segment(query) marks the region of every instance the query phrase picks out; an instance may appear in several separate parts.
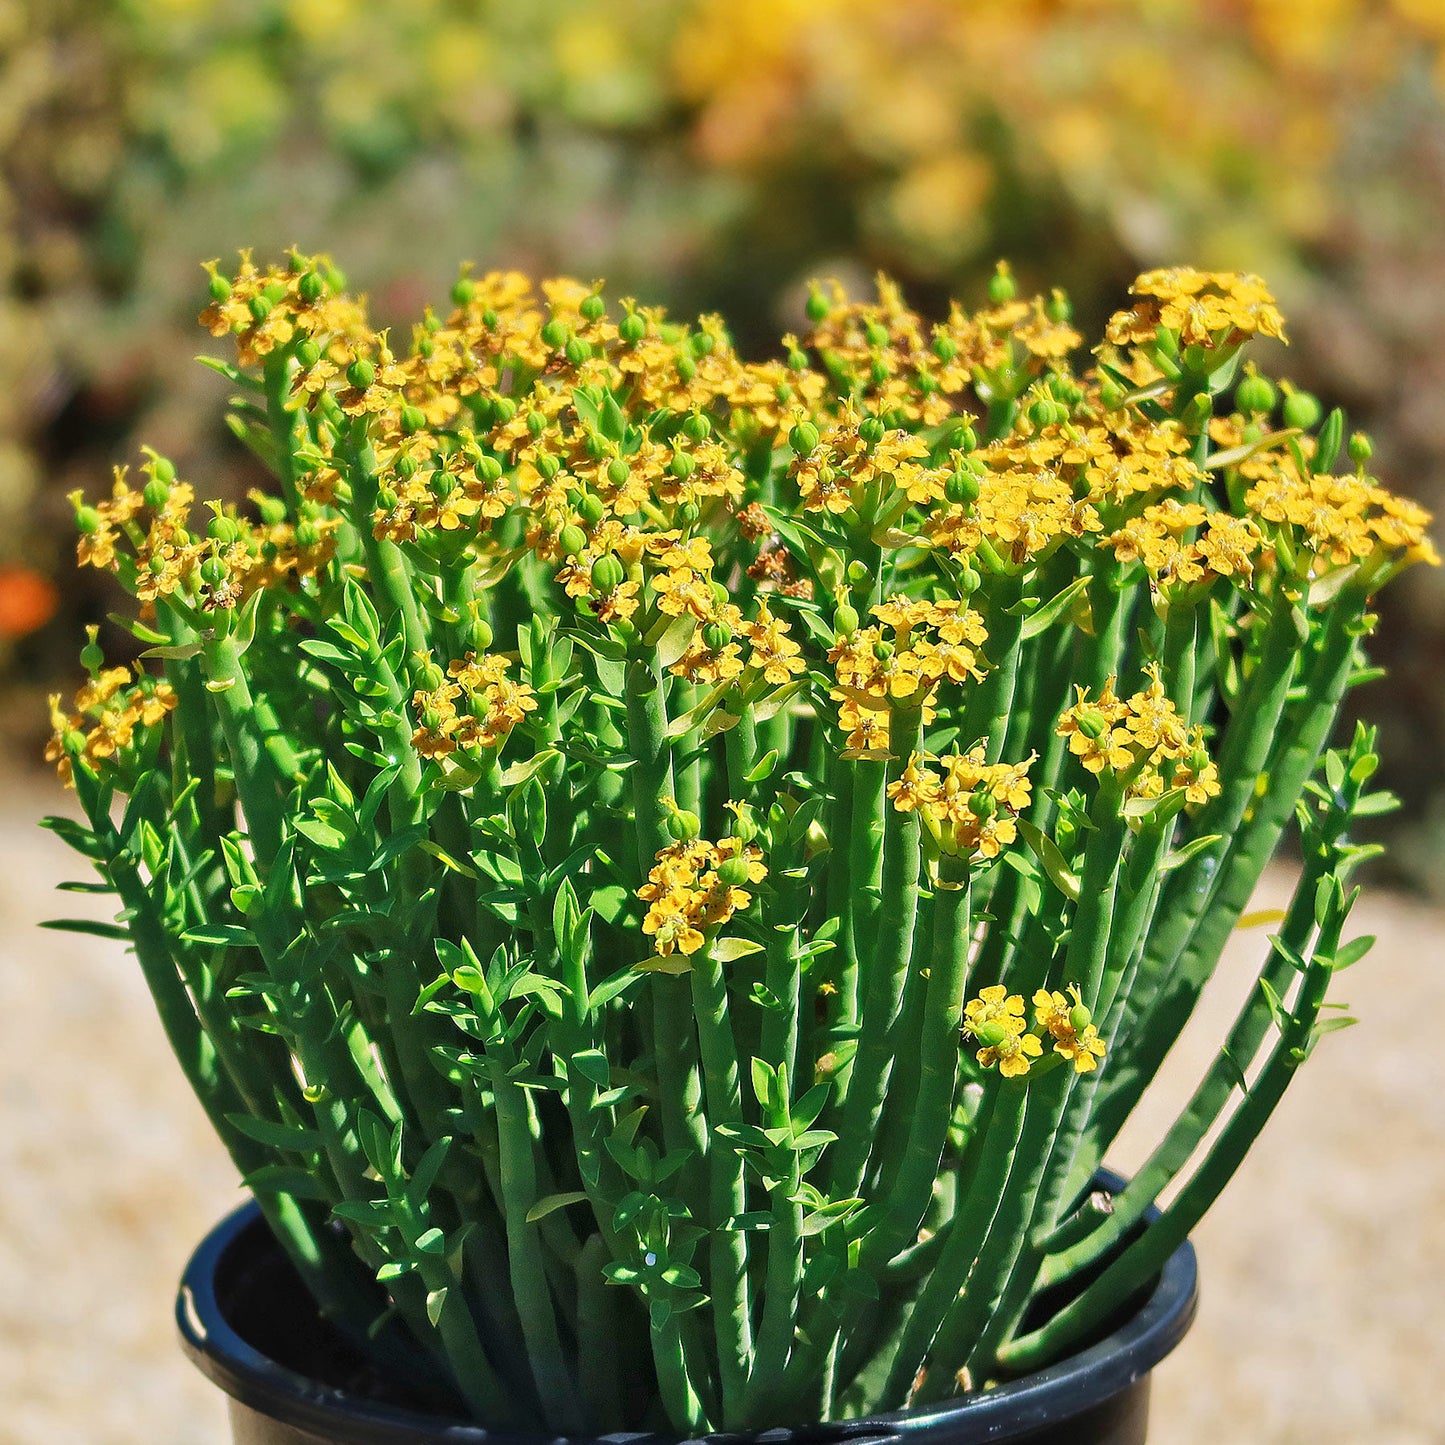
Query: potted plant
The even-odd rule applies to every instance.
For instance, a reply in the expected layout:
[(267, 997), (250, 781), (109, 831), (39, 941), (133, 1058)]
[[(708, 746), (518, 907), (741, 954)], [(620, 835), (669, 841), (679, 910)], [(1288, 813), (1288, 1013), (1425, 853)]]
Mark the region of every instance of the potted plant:
[[(49, 823), (97, 866), (178, 1056), (265, 1221), (232, 1220), (197, 1257), (180, 1308), (194, 1354), (240, 1398), (244, 1438), (361, 1440), (804, 1429), (998, 1439), (1142, 1440), (1147, 1371), (1188, 1326), (1194, 1283), (1186, 1240), (1334, 1015), (1327, 988), (1370, 940), (1344, 941), (1356, 819), (1380, 811), (1369, 732), (1325, 751), (1344, 691), (1365, 677), (1371, 595), (1414, 559), (1434, 560), (1424, 513), (1368, 476), (1369, 442), (1241, 363), (1244, 344), (1283, 325), (1258, 279), (1177, 269), (1143, 275), (1085, 367), (1064, 296), (1021, 301), (1001, 267), (986, 306), (927, 329), (886, 282), (873, 302), (816, 287), (779, 361), (742, 362), (717, 317), (689, 327), (576, 282), (462, 274), (445, 318), (428, 312), (404, 349), (376, 330), (326, 258), (212, 273), (207, 325), (238, 352), (209, 364), (238, 390), (232, 426), (277, 478), (247, 509), (195, 500), (158, 454), (96, 503), (75, 497), (82, 563), (112, 571), (138, 604), (124, 622), (143, 649), (133, 666), (108, 666), (92, 632), (79, 696), (56, 712), (51, 752), (89, 819)], [(1182, 1028), (1281, 833), (1295, 821), (1305, 861), (1250, 996), (1186, 1109), (1129, 1183), (1099, 1173), (1109, 1146)]]

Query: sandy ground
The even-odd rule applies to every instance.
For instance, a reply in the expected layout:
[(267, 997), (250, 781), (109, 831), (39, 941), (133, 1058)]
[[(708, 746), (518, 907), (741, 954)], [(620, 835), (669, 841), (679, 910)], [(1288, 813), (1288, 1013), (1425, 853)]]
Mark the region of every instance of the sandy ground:
[[(227, 1438), (221, 1397), (182, 1358), (170, 1323), (174, 1285), (185, 1258), (206, 1227), (239, 1198), (232, 1172), (170, 1058), (137, 971), (117, 945), (34, 929), (39, 919), (78, 912), (90, 899), (51, 892), (61, 878), (84, 876), (77, 861), (32, 821), (64, 800), (36, 784), (9, 786), (0, 803), (0, 1125), (0, 1445), (221, 1445)], [(1204, 1295), (1197, 1327), (1156, 1375), (1151, 1445), (1442, 1445), (1445, 1435), (1437, 1385), (1445, 1354), (1445, 1055), (1438, 1040), (1445, 917), (1405, 899), (1379, 893), (1361, 901), (1356, 929), (1379, 936), (1377, 951), (1337, 985), (1363, 1022), (1325, 1041), (1227, 1193), (1197, 1234)], [(1242, 934), (1222, 969), (1217, 987), (1169, 1065), (1174, 1098), (1191, 1086), (1248, 986), (1260, 935)], [(1113, 1163), (1134, 1166), (1173, 1113), (1163, 1098), (1131, 1130)], [(1285, 871), (1269, 877), (1261, 907), (1280, 900), (1291, 880)]]

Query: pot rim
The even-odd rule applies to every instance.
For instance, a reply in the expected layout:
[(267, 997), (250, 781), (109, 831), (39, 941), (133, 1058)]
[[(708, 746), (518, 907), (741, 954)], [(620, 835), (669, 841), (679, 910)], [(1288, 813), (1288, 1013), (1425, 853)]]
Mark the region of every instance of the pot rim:
[[(947, 1428), (950, 1445), (997, 1440), (1003, 1429), (1021, 1433), (1079, 1414), (1135, 1386), (1179, 1344), (1195, 1318), (1198, 1302), (1197, 1257), (1187, 1239), (1168, 1258), (1147, 1300), (1120, 1326), (1096, 1344), (1025, 1377), (955, 1401), (830, 1423), (747, 1432), (716, 1432), (694, 1438), (707, 1445), (893, 1445), (937, 1427)], [(340, 1416), (356, 1445), (412, 1445), (424, 1438), (456, 1445), (691, 1445), (680, 1437), (651, 1432), (621, 1432), (597, 1436), (558, 1437), (500, 1430), (375, 1403), (311, 1378), (269, 1358), (239, 1335), (223, 1316), (214, 1285), (222, 1258), (249, 1232), (267, 1228), (253, 1199), (227, 1215), (207, 1234), (185, 1266), (174, 1311), (184, 1350), (201, 1372), (239, 1403), (302, 1430), (334, 1430)], [(1126, 1181), (1110, 1171), (1099, 1170), (1096, 1183), (1116, 1194)]]

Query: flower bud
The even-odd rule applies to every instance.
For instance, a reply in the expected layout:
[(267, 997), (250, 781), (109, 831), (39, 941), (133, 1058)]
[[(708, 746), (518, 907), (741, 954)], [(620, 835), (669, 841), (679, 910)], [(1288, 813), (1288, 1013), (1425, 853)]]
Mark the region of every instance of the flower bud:
[(321, 349), (312, 337), (307, 337), (297, 344), (296, 353), (297, 362), (304, 368), (314, 367), (321, 360)]
[(675, 508), (675, 518), (683, 527), (690, 527), (699, 520), (701, 513), (700, 506), (694, 501), (689, 500), (681, 503)]
[(713, 580), (710, 584), (710, 594), (715, 607), (722, 608), (729, 604), (731, 600), (727, 587), (719, 581)]
[(232, 292), (232, 287), (229, 280), (218, 273), (211, 275), (208, 284), (208, 291), (212, 300), (218, 303), (223, 302), (229, 298)]
[(851, 588), (857, 589), (872, 581), (872, 573), (866, 564), (858, 560), (854, 560), (848, 564), (846, 571), (846, 579)]
[(200, 575), (203, 581), (210, 587), (216, 587), (226, 580), (228, 569), (220, 557), (213, 554), (206, 557), (200, 565)]
[(1108, 725), (1103, 715), (1092, 709), (1075, 709), (1074, 720), (1078, 730), (1091, 740), (1097, 740), (1106, 732)]
[(1246, 415), (1259, 415), (1272, 412), (1277, 400), (1276, 389), (1268, 379), (1252, 372), (1242, 380), (1236, 390), (1235, 403), (1238, 410)]
[(607, 474), (609, 482), (615, 487), (621, 487), (627, 483), (631, 474), (630, 468), (627, 462), (620, 458), (614, 458), (608, 463)]
[(247, 304), (248, 310), (254, 322), (261, 323), (267, 319), (274, 309), (274, 302), (262, 293), (252, 297)]
[(706, 414), (700, 411), (692, 411), (685, 419), (682, 426), (683, 433), (693, 441), (699, 443), (707, 440), (711, 434), (712, 429), (710, 420)]
[(223, 546), (228, 546), (238, 541), (240, 530), (235, 520), (225, 516), (214, 516), (207, 526), (207, 537)]
[(558, 543), (563, 554), (569, 557), (575, 557), (584, 551), (587, 543), (586, 533), (579, 527), (574, 524), (569, 524), (563, 528), (558, 537)]
[(534, 439), (540, 437), (548, 427), (548, 419), (544, 413), (534, 410), (530, 410), (525, 419), (528, 432)]
[(103, 525), (101, 515), (95, 507), (88, 505), (82, 505), (76, 509), (75, 520), (78, 531), (85, 535), (91, 535), (100, 530)]
[(731, 643), (733, 635), (731, 629), (719, 622), (709, 622), (702, 628), (702, 643), (709, 653), (718, 653)]
[(953, 361), (959, 352), (956, 343), (948, 336), (940, 333), (934, 336), (931, 346), (933, 354), (941, 361), (945, 363)]
[(732, 807), (736, 820), (732, 830), (733, 836), (745, 844), (752, 841), (758, 836), (759, 826), (756, 814), (750, 805), (742, 803)]
[(495, 457), (488, 455), (484, 455), (475, 462), (473, 470), (478, 479), (488, 484), (496, 482), (502, 476), (503, 470), (501, 462)]
[[(392, 512), (398, 507), (400, 500), (398, 493), (389, 486), (383, 486), (378, 489), (377, 498), (377, 507), (385, 512)], [(414, 458), (404, 458), (409, 462), (415, 467)]]
[(297, 546), (303, 549), (313, 548), (320, 544), (323, 535), (320, 528), (314, 520), (304, 519), (296, 525), (295, 536)]
[(143, 497), (146, 505), (153, 510), (159, 510), (165, 506), (171, 496), (171, 489), (169, 483), (158, 477), (153, 477), (144, 488)]
[(860, 619), (858, 611), (848, 603), (844, 603), (837, 607), (834, 616), (834, 625), (838, 634), (845, 637), (850, 637), (857, 631), (860, 624)]
[(549, 453), (541, 453), (535, 459), (534, 464), (542, 477), (549, 481), (556, 477), (561, 468), (560, 460), (555, 456)]
[(732, 855), (722, 861), (718, 866), (717, 875), (720, 882), (730, 888), (741, 887), (749, 882), (749, 872), (747, 860), (740, 855)]
[(820, 435), (818, 427), (810, 420), (805, 419), (793, 426), (789, 434), (789, 445), (797, 455), (808, 455), (819, 445)]
[(462, 275), (453, 285), (450, 293), (453, 304), (458, 307), (466, 307), (472, 302), (476, 294), (476, 283), (470, 276)]
[(961, 468), (952, 472), (945, 484), (945, 498), (951, 504), (961, 506), (971, 505), (978, 497), (980, 489), (977, 477), (966, 469)]
[(494, 639), (493, 629), (487, 621), (475, 614), (470, 621), (467, 638), (469, 649), (478, 655), (484, 654), (491, 646)]
[(80, 660), (83, 666), (92, 674), (97, 672), (103, 667), (105, 659), (104, 654), (98, 643), (98, 626), (92, 625), (86, 628), (88, 640), (80, 654)]
[(309, 270), (301, 275), (297, 283), (297, 291), (302, 300), (309, 304), (313, 304), (321, 300), (325, 294), (325, 280), (317, 271)]
[(701, 358), (711, 353), (716, 346), (716, 337), (708, 331), (700, 331), (695, 333), (690, 337), (689, 344), (694, 356)]
[(542, 326), (540, 333), (540, 338), (544, 344), (554, 350), (560, 349), (567, 341), (567, 330), (563, 323), (554, 317)]
[(677, 842), (689, 841), (698, 838), (701, 832), (701, 821), (697, 814), (682, 809), (673, 809), (665, 825), (670, 836)]
[(1076, 1034), (1082, 1034), (1090, 1025), (1092, 1021), (1091, 1011), (1080, 1001), (1074, 1004), (1069, 1013), (1070, 1023)]
[(894, 657), (896, 649), (893, 643), (885, 639), (880, 639), (874, 643), (872, 650), (874, 658), (880, 662), (886, 662)]
[(870, 321), (865, 328), (865, 337), (869, 346), (875, 348), (882, 348), (888, 346), (890, 339), (888, 328), (875, 321)]
[(413, 405), (406, 405), (401, 410), (400, 421), (402, 430), (405, 435), (410, 436), (424, 429), (426, 425), (426, 417), (424, 412), (419, 408)]
[(565, 345), (564, 352), (569, 365), (576, 367), (582, 366), (592, 355), (592, 348), (590, 344), (580, 338), (573, 336)]
[(678, 355), (675, 365), (678, 377), (685, 383), (691, 382), (697, 375), (697, 367), (695, 361), (688, 355)]
[(692, 475), (696, 468), (696, 460), (691, 454), (684, 452), (678, 452), (673, 455), (668, 464), (668, 471), (671, 476), (680, 481), (684, 481)]
[(605, 515), (605, 504), (593, 493), (584, 490), (577, 498), (575, 504), (579, 516), (584, 524), (590, 528), (597, 526)]
[(1319, 422), (1323, 414), (1322, 405), (1316, 397), (1308, 392), (1300, 390), (1290, 390), (1285, 397), (1282, 409), (1282, 419), (1286, 427), (1308, 430)]
[(622, 341), (630, 345), (635, 345), (643, 340), (646, 336), (647, 328), (645, 320), (634, 311), (628, 311), (619, 323), (618, 327), (619, 335)]
[(285, 521), (287, 513), (286, 504), (282, 498), (267, 495), (259, 500), (258, 507), (261, 519), (267, 526), (275, 526)]
[(606, 316), (606, 303), (600, 294), (594, 292), (582, 300), (579, 309), (580, 313), (585, 320), (595, 323)]
[(622, 562), (613, 553), (605, 553), (595, 561), (591, 570), (590, 578), (593, 589), (598, 593), (605, 596), (611, 593), (625, 580), (626, 572)]
[(870, 446), (875, 446), (882, 441), (886, 430), (881, 419), (871, 416), (863, 419), (860, 423), (858, 429), (860, 439)]
[(1007, 261), (998, 261), (995, 272), (988, 285), (988, 294), (990, 302), (996, 306), (1000, 306), (1014, 299), (1016, 292), (1016, 285)]
[(805, 306), (805, 311), (808, 319), (816, 325), (826, 319), (830, 312), (830, 304), (817, 283), (813, 281), (809, 288), (809, 293)]
[(1066, 325), (1072, 320), (1073, 310), (1071, 303), (1067, 295), (1062, 289), (1054, 288), (1045, 309), (1047, 317), (1056, 324)]
[(1029, 419), (1036, 428), (1043, 428), (1062, 423), (1068, 419), (1068, 409), (1055, 400), (1045, 398), (1036, 401), (1029, 407), (1028, 414)]
[(346, 372), (346, 378), (350, 386), (358, 390), (366, 390), (375, 382), (375, 367), (372, 362), (364, 358), (359, 358), (349, 365)]
[(1010, 1031), (1002, 1022), (991, 1021), (983, 1024), (971, 1032), (980, 1045), (986, 1048), (997, 1048), (1004, 1044), (1010, 1037)]
[(969, 596), (978, 590), (982, 583), (982, 577), (978, 570), (969, 564), (963, 568), (960, 579), (960, 590), (964, 596)]
[(504, 426), (511, 422), (514, 418), (518, 409), (516, 401), (508, 396), (498, 396), (492, 399), (492, 413), (494, 424)]
[(1373, 444), (1370, 437), (1365, 432), (1356, 432), (1351, 435), (1348, 445), (1348, 453), (1351, 461), (1357, 465), (1363, 467), (1371, 460), (1373, 453)]

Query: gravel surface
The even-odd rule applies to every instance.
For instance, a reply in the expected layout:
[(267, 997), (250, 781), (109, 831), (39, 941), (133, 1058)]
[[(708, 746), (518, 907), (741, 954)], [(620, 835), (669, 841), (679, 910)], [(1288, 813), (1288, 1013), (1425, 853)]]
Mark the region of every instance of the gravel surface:
[[(182, 1358), (170, 1323), (174, 1286), (185, 1258), (206, 1227), (240, 1198), (232, 1171), (172, 1062), (138, 972), (116, 943), (34, 930), (39, 919), (80, 912), (93, 899), (52, 893), (57, 880), (85, 876), (77, 859), (32, 820), (64, 804), (53, 789), (11, 783), (0, 807), (0, 1063), (0, 1424), (3, 1445), (220, 1445), (227, 1440), (221, 1397)], [(1238, 1176), (1196, 1235), (1204, 1288), (1199, 1321), (1182, 1347), (1156, 1372), (1151, 1445), (1438, 1445), (1445, 1439), (1437, 1388), (1445, 1329), (1445, 1056), (1436, 1039), (1443, 915), (1403, 898), (1377, 893), (1358, 905), (1355, 930), (1379, 935), (1377, 950), (1336, 985), (1362, 1023), (1325, 1040)], [(1207, 1061), (1249, 985), (1263, 935), (1239, 934), (1196, 1022), (1169, 1061), (1163, 1093), (1132, 1126), (1112, 1162), (1126, 1170), (1140, 1162)], [(1258, 906), (1278, 906), (1291, 882), (1283, 869), (1268, 876)]]

